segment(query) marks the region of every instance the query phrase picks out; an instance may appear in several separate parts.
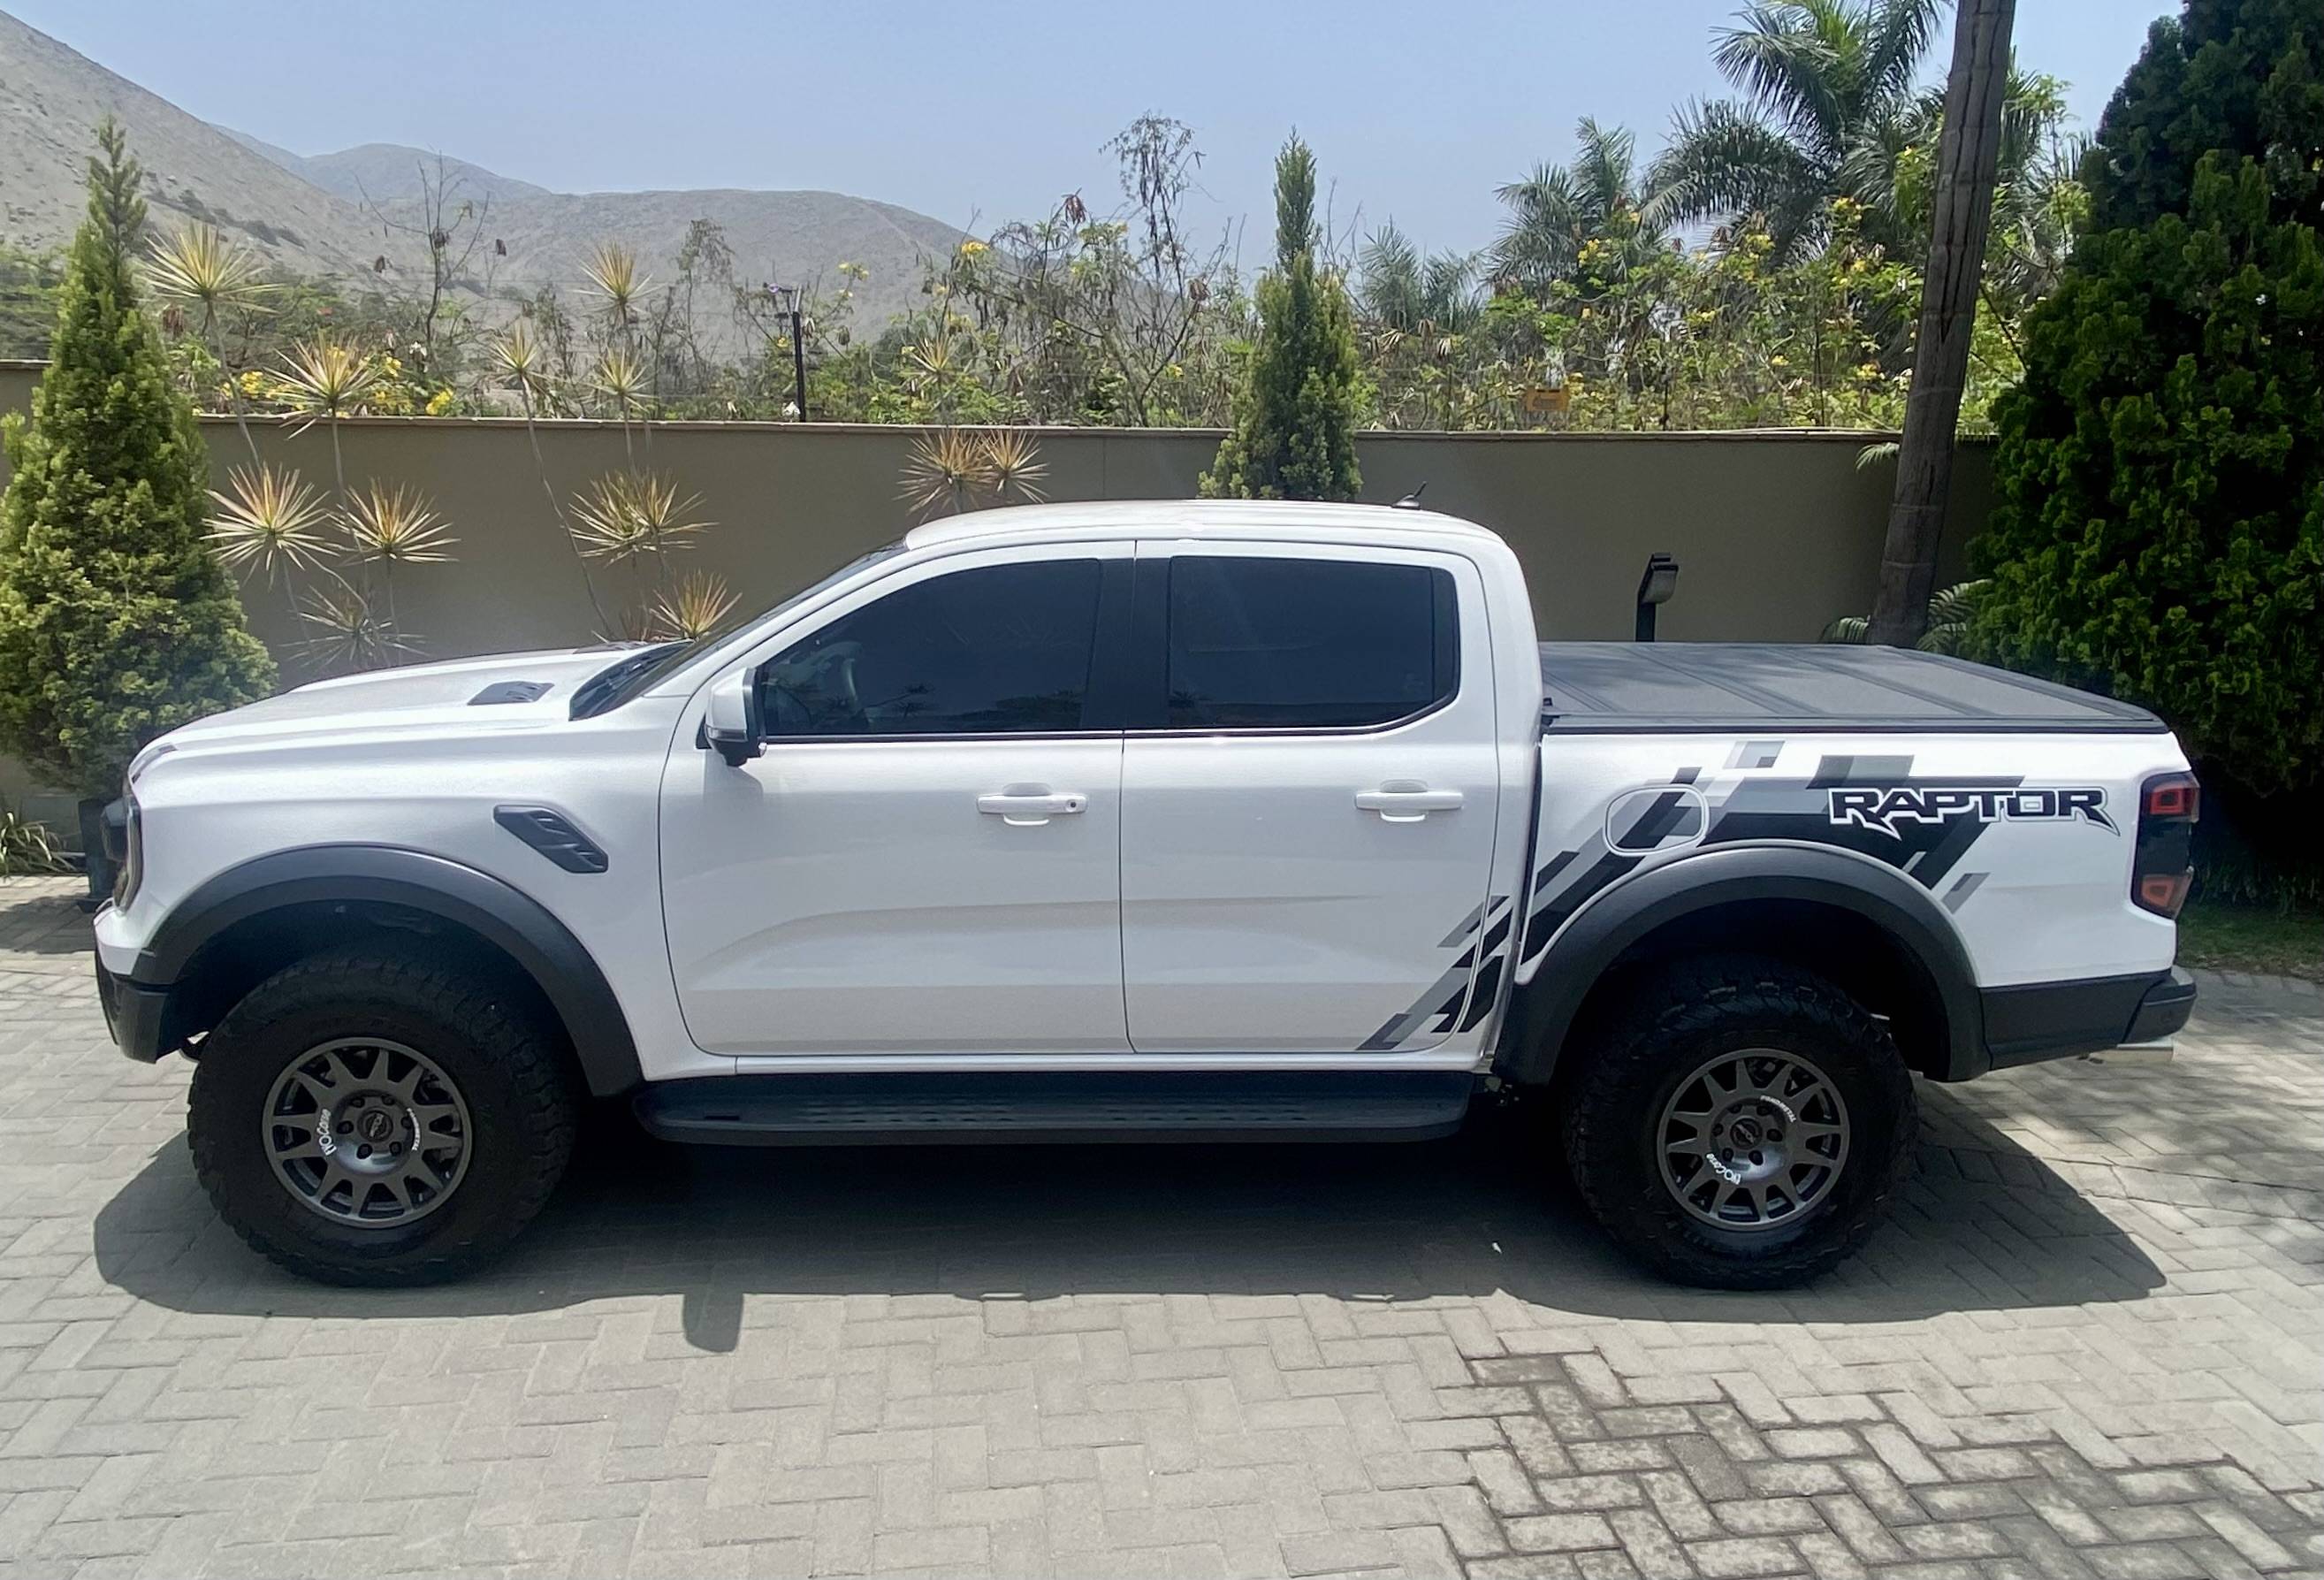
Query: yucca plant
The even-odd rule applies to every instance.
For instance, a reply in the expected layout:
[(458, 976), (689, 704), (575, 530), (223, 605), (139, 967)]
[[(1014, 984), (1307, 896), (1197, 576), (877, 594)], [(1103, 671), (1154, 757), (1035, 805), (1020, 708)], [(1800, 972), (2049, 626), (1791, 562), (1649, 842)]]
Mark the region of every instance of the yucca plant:
[(638, 306), (651, 287), (653, 282), (641, 270), (634, 252), (621, 244), (608, 242), (597, 244), (581, 267), (588, 292), (604, 300), (605, 315), (617, 330), (625, 331), (634, 323)]
[(1046, 464), (1039, 459), (1038, 443), (1021, 429), (1005, 429), (988, 431), (980, 439), (983, 483), (999, 503), (1038, 503), (1046, 498), (1040, 485), (1047, 474)]
[(337, 492), (343, 503), (348, 496), (338, 430), (340, 420), (359, 411), (378, 381), (377, 370), (358, 349), (327, 333), (294, 345), (283, 356), (275, 393), (289, 411), (294, 438), (319, 421), (327, 424), (331, 439)]
[(339, 662), (353, 670), (367, 670), (389, 664), (400, 654), (411, 651), (411, 646), (359, 586), (336, 577), (330, 584), (313, 588), (299, 605), (299, 620), (315, 634), (300, 644), (304, 652), (324, 669)]
[(698, 494), (681, 494), (675, 480), (650, 473), (629, 471), (609, 474), (594, 481), (574, 502), (575, 538), (585, 555), (612, 563), (643, 560), (647, 556), (660, 556), (687, 546), (684, 540), (712, 523), (692, 518), (700, 503)]
[(160, 300), (196, 313), (198, 337), (224, 371), (229, 406), (254, 461), (258, 453), (248, 427), (241, 382), (228, 364), (220, 322), (230, 311), (253, 316), (269, 312), (281, 288), (265, 278), (263, 262), (256, 253), (232, 241), (211, 225), (198, 222), (173, 235), (150, 242), (144, 273), (148, 283)]
[(322, 565), (327, 547), (323, 530), (330, 515), (319, 493), (293, 471), (262, 463), (253, 467), (231, 469), (226, 489), (210, 489), (208, 494), (217, 508), (207, 532), (223, 561), (239, 570), (259, 573), (268, 584), (288, 587), (290, 573)]
[(1020, 430), (972, 430), (946, 428), (921, 434), (914, 439), (902, 477), (902, 495), (921, 521), (976, 508), (983, 504), (1038, 502), (1046, 497), (1041, 485), (1047, 471), (1034, 439)]
[(366, 577), (375, 568), (379, 580), (379, 593), (385, 605), (385, 623), (391, 632), (401, 632), (395, 606), (394, 572), (397, 566), (447, 561), (452, 557), (446, 551), (455, 541), (448, 534), (448, 527), (424, 494), (401, 484), (389, 485), (374, 479), (347, 500), (339, 522), (348, 552)]
[(651, 380), (649, 369), (640, 358), (622, 347), (606, 347), (589, 370), (589, 385), (611, 401), (615, 414), (624, 425), (625, 446), (629, 443), (627, 427), (634, 411), (642, 411), (651, 405)]
[(60, 843), (46, 825), (24, 816), (18, 808), (0, 803), (0, 876), (57, 875), (71, 870)]
[(654, 601), (650, 610), (653, 629), (658, 635), (669, 639), (697, 640), (720, 625), (735, 605), (735, 597), (721, 579), (698, 570), (688, 574)]
[(915, 437), (904, 469), (901, 493), (918, 520), (970, 510), (983, 484), (987, 463), (982, 447), (976, 435), (958, 429), (942, 429)]
[(352, 555), (358, 562), (383, 564), (443, 562), (452, 558), (445, 550), (457, 541), (449, 537), (447, 525), (423, 494), (402, 484), (387, 485), (374, 479), (349, 500), (341, 522)]

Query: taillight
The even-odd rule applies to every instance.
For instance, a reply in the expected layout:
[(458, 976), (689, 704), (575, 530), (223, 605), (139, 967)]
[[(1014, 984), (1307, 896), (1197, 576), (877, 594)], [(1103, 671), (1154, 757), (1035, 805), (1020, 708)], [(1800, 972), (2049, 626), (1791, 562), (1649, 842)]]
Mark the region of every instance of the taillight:
[(2137, 906), (2166, 918), (2175, 918), (2185, 902), (2192, 877), (2190, 860), (2192, 831), (2200, 815), (2200, 787), (2191, 773), (2173, 772), (2149, 777), (2142, 786), (2130, 894)]

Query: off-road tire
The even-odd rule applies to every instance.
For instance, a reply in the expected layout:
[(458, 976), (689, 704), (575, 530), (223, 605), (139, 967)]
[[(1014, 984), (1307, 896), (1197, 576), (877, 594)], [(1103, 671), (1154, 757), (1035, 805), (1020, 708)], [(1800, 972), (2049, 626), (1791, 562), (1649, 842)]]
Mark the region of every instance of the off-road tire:
[[(582, 1101), (574, 1072), (559, 1043), (528, 1008), (482, 978), (423, 956), (371, 947), (328, 952), (294, 964), (258, 984), (228, 1013), (201, 1047), (189, 1098), (188, 1139), (198, 1178), (224, 1220), (253, 1248), (293, 1273), (327, 1283), (380, 1287), (415, 1286), (456, 1279), (500, 1252), (550, 1198), (572, 1152)], [(296, 1200), (267, 1154), (262, 1121), (278, 1077), (306, 1051), (340, 1039), (386, 1038), (422, 1051), (456, 1083), (471, 1120), (466, 1171), (439, 1206), (408, 1223), (384, 1227), (335, 1223)]]
[[(1565, 1153), (1578, 1192), (1620, 1249), (1665, 1278), (1694, 1286), (1744, 1289), (1790, 1287), (1826, 1271), (1860, 1247), (1875, 1227), (1908, 1169), (1918, 1132), (1917, 1102), (1910, 1075), (1886, 1027), (1833, 984), (1809, 972), (1768, 958), (1706, 956), (1654, 969), (1627, 984), (1622, 997), (1591, 1021), (1562, 1071)], [(1746, 1231), (1707, 1224), (1683, 1208), (1660, 1173), (1663, 1113), (1681, 1081), (1722, 1051), (1757, 1048), (1778, 1049), (1813, 1064), (1844, 1098), (1851, 1131), (1845, 1161), (1827, 1192), (1790, 1224)]]

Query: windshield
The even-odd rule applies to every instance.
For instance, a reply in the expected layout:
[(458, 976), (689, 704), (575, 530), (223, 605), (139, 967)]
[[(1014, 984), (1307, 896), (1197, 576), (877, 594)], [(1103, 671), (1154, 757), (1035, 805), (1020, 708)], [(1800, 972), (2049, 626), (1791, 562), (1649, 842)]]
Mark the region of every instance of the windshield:
[(594, 716), (620, 707), (649, 689), (659, 678), (721, 643), (738, 630), (777, 617), (874, 564), (902, 552), (906, 545), (899, 538), (859, 556), (768, 609), (745, 615), (729, 615), (696, 639), (658, 643), (628, 653), (576, 689), (570, 716), (576, 718)]

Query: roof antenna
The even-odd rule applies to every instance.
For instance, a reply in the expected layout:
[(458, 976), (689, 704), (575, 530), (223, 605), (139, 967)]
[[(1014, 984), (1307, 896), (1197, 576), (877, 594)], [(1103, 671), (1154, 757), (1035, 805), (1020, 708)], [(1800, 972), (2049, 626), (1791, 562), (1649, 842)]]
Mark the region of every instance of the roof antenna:
[(1416, 510), (1421, 508), (1420, 504), (1421, 496), (1429, 484), (1425, 479), (1409, 493), (1393, 503), (1391, 508)]

